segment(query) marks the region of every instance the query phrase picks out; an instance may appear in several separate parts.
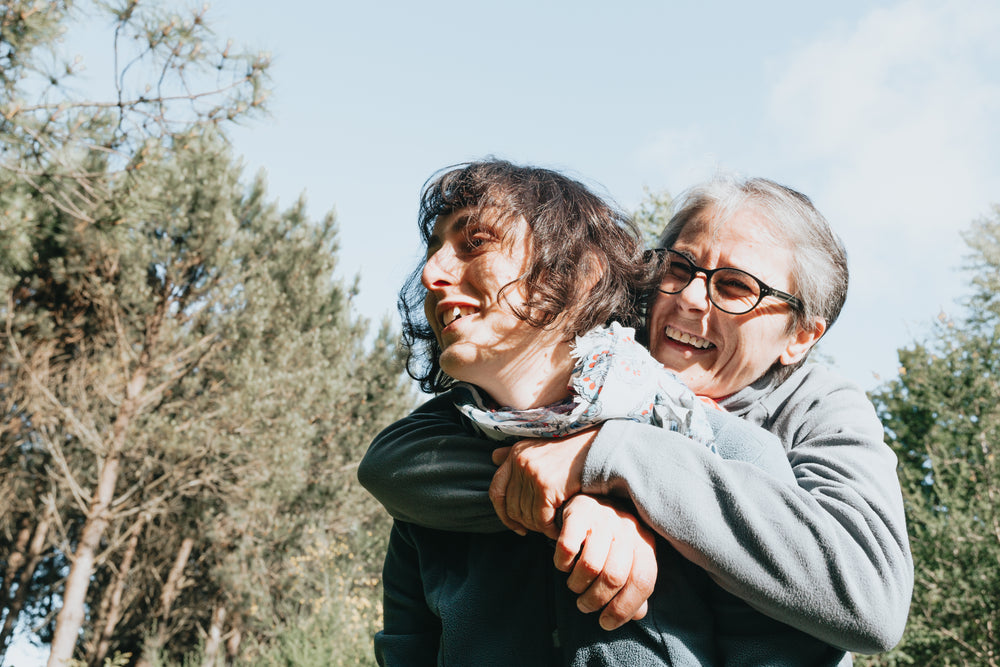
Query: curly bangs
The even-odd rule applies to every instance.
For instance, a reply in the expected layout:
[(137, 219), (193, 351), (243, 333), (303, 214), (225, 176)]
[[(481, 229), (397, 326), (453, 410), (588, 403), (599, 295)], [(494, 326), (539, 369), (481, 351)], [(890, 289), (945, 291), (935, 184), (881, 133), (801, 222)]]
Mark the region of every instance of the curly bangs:
[[(523, 307), (514, 310), (515, 315), (535, 328), (562, 330), (567, 340), (614, 320), (635, 328), (640, 325), (639, 300), (650, 275), (638, 231), (629, 217), (599, 197), (581, 183), (552, 170), (517, 165), (501, 160), (485, 160), (448, 168), (426, 182), (421, 195), (418, 226), (426, 248), (438, 219), (461, 210), (503, 232), (514, 230), (523, 220), (528, 230), (529, 252), (526, 271), (519, 279), (527, 296)], [(407, 352), (407, 371), (427, 393), (446, 391), (455, 381), (442, 372), (438, 363), (441, 350), (423, 311), (427, 291), (421, 282), (423, 262), (412, 273), (400, 291), (397, 305), (403, 322), (403, 344)]]

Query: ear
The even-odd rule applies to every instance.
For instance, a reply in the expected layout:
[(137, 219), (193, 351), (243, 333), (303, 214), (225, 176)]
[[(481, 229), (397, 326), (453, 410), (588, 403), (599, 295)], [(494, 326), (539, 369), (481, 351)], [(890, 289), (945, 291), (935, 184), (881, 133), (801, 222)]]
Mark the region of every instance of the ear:
[(779, 361), (786, 366), (793, 365), (802, 360), (813, 346), (822, 337), (827, 325), (825, 318), (816, 318), (811, 328), (800, 327), (789, 339), (786, 347), (779, 357)]

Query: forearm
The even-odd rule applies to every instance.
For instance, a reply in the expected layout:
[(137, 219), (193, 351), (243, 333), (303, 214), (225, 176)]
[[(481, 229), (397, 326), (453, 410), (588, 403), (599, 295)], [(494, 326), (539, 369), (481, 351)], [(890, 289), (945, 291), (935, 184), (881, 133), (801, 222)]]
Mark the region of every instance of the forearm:
[(496, 469), (490, 458), (494, 444), (471, 434), (459, 421), (448, 417), (446, 401), (439, 397), (429, 402), (404, 419), (389, 426), (374, 439), (359, 467), (358, 477), (362, 484), (386, 509), (393, 518), (436, 529), (467, 532), (498, 532), (506, 529), (496, 516), (488, 496), (489, 486)]
[(774, 435), (761, 428), (727, 412), (712, 410), (708, 414), (715, 439), (716, 451), (722, 459), (743, 461), (774, 477), (777, 481), (788, 484), (795, 484), (795, 477), (781, 441)]
[(705, 568), (723, 587), (765, 613), (845, 650), (874, 653), (896, 644), (905, 623), (912, 583), (912, 571), (892, 452), (880, 442), (857, 443), (842, 433), (840, 440), (815, 441), (791, 456), (798, 485), (789, 485), (745, 462), (723, 460), (673, 434), (638, 424), (615, 422), (606, 424), (591, 448), (584, 469), (583, 490), (594, 493), (615, 493), (631, 497), (643, 519), (694, 562)]

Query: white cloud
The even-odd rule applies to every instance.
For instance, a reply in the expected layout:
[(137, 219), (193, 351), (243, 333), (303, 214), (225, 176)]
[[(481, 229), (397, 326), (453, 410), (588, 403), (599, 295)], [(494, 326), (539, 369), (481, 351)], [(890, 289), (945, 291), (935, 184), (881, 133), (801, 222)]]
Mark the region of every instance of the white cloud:
[(905, 237), (938, 229), (943, 222), (968, 223), (967, 212), (983, 209), (997, 184), (1000, 100), (1000, 4), (981, 2), (903, 2), (893, 7), (874, 10), (851, 31), (827, 35), (793, 55), (774, 88), (770, 104), (771, 120), (782, 130), (785, 158), (824, 162), (828, 171), (824, 180), (831, 201), (844, 202), (862, 227), (891, 225)]
[(893, 368), (896, 348), (909, 344), (929, 319), (967, 291), (956, 269), (965, 250), (958, 233), (1000, 198), (1000, 51), (1000, 5), (994, 2), (909, 1), (874, 10), (852, 26), (831, 31), (794, 53), (778, 68), (767, 111), (783, 162), (809, 166), (809, 192), (842, 235), (851, 255), (853, 289), (843, 321), (837, 325), (837, 347), (850, 356), (862, 355), (853, 362), (885, 376)]

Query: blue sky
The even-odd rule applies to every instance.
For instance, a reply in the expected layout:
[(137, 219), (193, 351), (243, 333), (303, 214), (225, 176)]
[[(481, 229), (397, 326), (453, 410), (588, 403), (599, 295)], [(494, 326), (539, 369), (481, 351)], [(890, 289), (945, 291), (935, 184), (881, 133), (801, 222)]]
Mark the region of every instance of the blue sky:
[(684, 3), (672, 2), (452, 2), (314, 3), (314, 9), (288, 9), (278, 3), (227, 0), (214, 3), (210, 14), (220, 35), (272, 53), (274, 89), (269, 116), (235, 132), (235, 144), (251, 171), (266, 168), (272, 194), (288, 205), (304, 191), (313, 216), (335, 209), (341, 227), (343, 276), (361, 275), (360, 313), (375, 319), (394, 311), (395, 291), (421, 254), (414, 226), (418, 193), (425, 179), (442, 166), (490, 155), (565, 170), (594, 185), (630, 210), (640, 202), (646, 188), (677, 193), (721, 169), (776, 179), (811, 196), (847, 243), (853, 279), (847, 307), (821, 348), (844, 374), (868, 389), (896, 373), (896, 349), (920, 337), (940, 311), (955, 312), (954, 300), (967, 292), (959, 268), (965, 248), (958, 234), (1000, 197), (1000, 4), (976, 1)]
[[(896, 373), (896, 349), (921, 337), (939, 312), (958, 312), (953, 300), (968, 292), (960, 267), (965, 248), (958, 234), (1000, 199), (1000, 4), (992, 0), (682, 2), (620, 2), (513, 0), (497, 4), (462, 1), (311, 2), (290, 4), (255, 0), (216, 0), (207, 15), (220, 38), (272, 53), (274, 90), (268, 115), (234, 131), (234, 144), (250, 174), (266, 168), (272, 196), (288, 207), (304, 192), (314, 218), (335, 209), (341, 229), (341, 277), (360, 275), (359, 313), (375, 320), (394, 312), (395, 292), (422, 254), (414, 224), (420, 186), (439, 167), (489, 155), (565, 170), (632, 210), (647, 189), (677, 193), (721, 169), (771, 178), (809, 194), (844, 239), (850, 258), (853, 285), (842, 317), (821, 346), (842, 373), (868, 390)], [(92, 83), (109, 82), (110, 30), (98, 24), (67, 40), (67, 48), (82, 54)], [(11, 655), (8, 664), (33, 664)]]
[[(810, 195), (847, 243), (853, 280), (845, 312), (820, 347), (843, 373), (868, 389), (896, 372), (896, 349), (924, 336), (928, 323), (967, 291), (959, 268), (965, 248), (959, 234), (1000, 196), (1000, 39), (1000, 6), (990, 0), (847, 1), (814, 5), (776, 0), (753, 3), (581, 2), (514, 0), (500, 4), (457, 2), (310, 3), (293, 8), (258, 0), (217, 0), (207, 16), (219, 37), (273, 55), (270, 115), (244, 124), (231, 135), (249, 173), (267, 170), (271, 195), (287, 207), (304, 193), (313, 217), (335, 210), (342, 230), (341, 276), (360, 276), (359, 312), (374, 321), (394, 313), (395, 292), (420, 255), (414, 222), (419, 189), (430, 174), (447, 165), (491, 155), (568, 171), (632, 210), (649, 190), (676, 193), (720, 170), (770, 177)], [(110, 83), (111, 35), (107, 24), (92, 20), (82, 38), (71, 32), (65, 48), (84, 57), (86, 82), (99, 88)]]
[[(924, 0), (806, 3), (788, 1), (679, 3), (510, 0), (501, 4), (462, 1), (279, 3), (250, 0), (216, 0), (207, 14), (219, 37), (273, 55), (271, 113), (233, 131), (234, 144), (250, 174), (265, 168), (271, 195), (287, 207), (304, 194), (313, 217), (335, 210), (341, 230), (341, 276), (361, 278), (357, 310), (374, 321), (395, 313), (395, 292), (422, 254), (414, 225), (419, 188), (432, 173), (444, 166), (489, 155), (563, 170), (589, 183), (628, 209), (635, 209), (647, 189), (675, 194), (720, 170), (771, 178), (808, 194), (842, 237), (849, 251), (852, 285), (844, 314), (820, 346), (841, 372), (868, 390), (897, 372), (896, 350), (920, 338), (940, 312), (956, 313), (955, 299), (967, 293), (960, 267), (966, 248), (959, 235), (1000, 196), (1000, 5), (990, 0)], [(94, 28), (79, 44), (91, 78), (108, 81), (109, 33)]]

